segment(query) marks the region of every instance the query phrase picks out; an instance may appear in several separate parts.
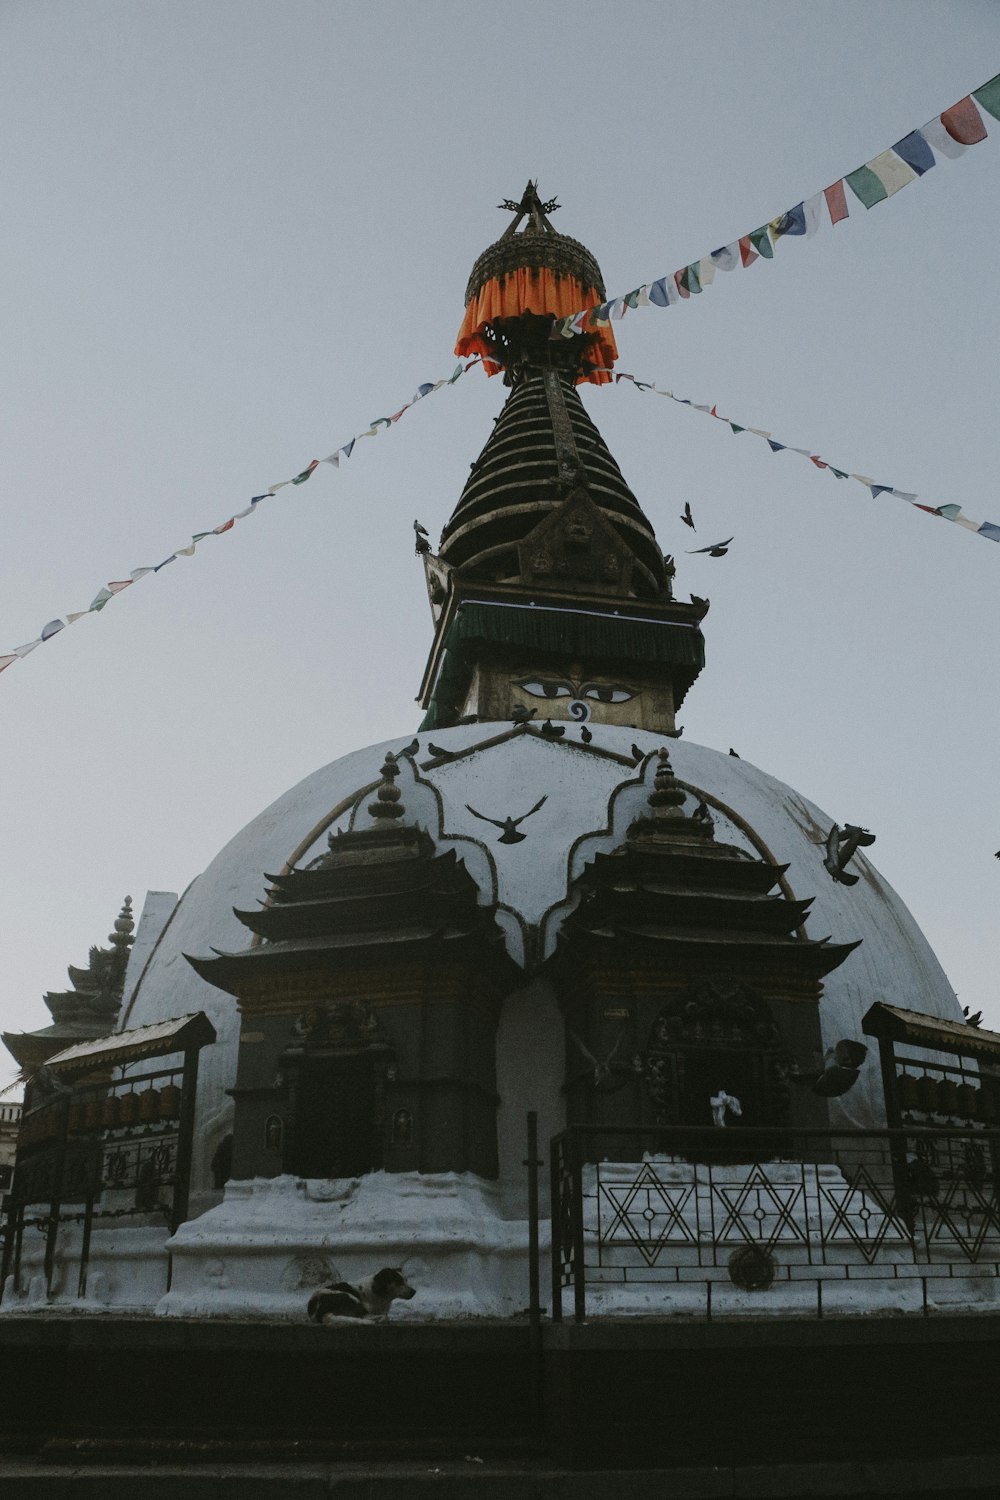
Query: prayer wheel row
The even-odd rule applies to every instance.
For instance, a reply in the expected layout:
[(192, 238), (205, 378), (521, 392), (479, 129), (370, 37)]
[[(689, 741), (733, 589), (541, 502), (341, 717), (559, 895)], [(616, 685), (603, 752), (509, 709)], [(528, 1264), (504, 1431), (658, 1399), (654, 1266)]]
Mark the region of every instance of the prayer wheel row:
[(900, 1104), (904, 1110), (912, 1110), (992, 1123), (996, 1115), (994, 1100), (990, 1090), (983, 1088), (977, 1088), (966, 1082), (960, 1083), (948, 1078), (935, 1078), (925, 1073), (918, 1077), (904, 1072), (898, 1078)]
[[(69, 1108), (68, 1131), (71, 1136), (87, 1135), (108, 1130), (175, 1120), (180, 1116), (181, 1090), (176, 1084), (169, 1084), (158, 1090), (154, 1088), (72, 1101)], [(54, 1141), (59, 1133), (61, 1112), (57, 1107), (29, 1115), (22, 1124), (19, 1143), (24, 1146)]]

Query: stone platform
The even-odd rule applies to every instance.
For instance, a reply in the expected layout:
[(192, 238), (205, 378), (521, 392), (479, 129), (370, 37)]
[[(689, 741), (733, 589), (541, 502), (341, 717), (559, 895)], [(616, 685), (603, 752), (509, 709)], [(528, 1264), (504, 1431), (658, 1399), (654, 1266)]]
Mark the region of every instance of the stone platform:
[[(454, 1494), (614, 1496), (655, 1472), (659, 1495), (996, 1493), (1000, 1486), (1000, 1437), (989, 1404), (1000, 1347), (1000, 1317), (968, 1316), (692, 1323), (625, 1320), (533, 1328), (520, 1319), (331, 1326), (39, 1314), (9, 1317), (0, 1322), (0, 1353), (7, 1378), (0, 1421), (0, 1470), (25, 1486), (58, 1481), (64, 1489), (3, 1488), (4, 1495), (82, 1492), (100, 1474), (156, 1473), (155, 1494), (237, 1494), (226, 1475), (244, 1474), (244, 1494), (424, 1495), (433, 1487)], [(249, 1486), (249, 1475), (271, 1470), (270, 1487)], [(886, 1482), (880, 1490), (872, 1478), (881, 1465)], [(107, 1481), (101, 1495), (127, 1493)]]

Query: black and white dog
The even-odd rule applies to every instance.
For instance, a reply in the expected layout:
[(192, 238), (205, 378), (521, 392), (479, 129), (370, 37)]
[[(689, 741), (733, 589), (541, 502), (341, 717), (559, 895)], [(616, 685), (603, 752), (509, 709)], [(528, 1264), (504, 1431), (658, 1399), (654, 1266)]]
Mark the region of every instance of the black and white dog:
[(388, 1313), (391, 1302), (396, 1298), (411, 1299), (417, 1290), (410, 1286), (399, 1269), (385, 1268), (364, 1282), (354, 1285), (342, 1282), (331, 1284), (313, 1293), (308, 1302), (308, 1317), (313, 1322), (326, 1323), (343, 1318), (360, 1319), (383, 1316)]

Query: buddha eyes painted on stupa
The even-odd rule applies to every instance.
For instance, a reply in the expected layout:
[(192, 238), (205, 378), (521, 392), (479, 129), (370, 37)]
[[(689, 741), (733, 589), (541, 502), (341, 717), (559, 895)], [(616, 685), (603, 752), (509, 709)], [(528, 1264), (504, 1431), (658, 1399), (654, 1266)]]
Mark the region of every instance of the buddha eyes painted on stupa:
[(606, 704), (627, 702), (636, 695), (636, 690), (619, 685), (590, 682), (579, 684), (562, 679), (545, 679), (535, 677), (518, 680), (515, 685), (532, 696), (548, 699), (571, 697), (583, 699), (593, 699)]
[[(514, 679), (512, 685), (527, 697), (541, 700), (550, 705), (558, 704), (561, 713), (581, 723), (589, 719), (597, 706), (615, 706), (630, 702), (641, 691), (638, 687), (626, 685), (612, 679), (606, 681), (582, 680), (569, 677), (547, 677), (533, 672)], [(598, 718), (603, 716), (598, 708)]]

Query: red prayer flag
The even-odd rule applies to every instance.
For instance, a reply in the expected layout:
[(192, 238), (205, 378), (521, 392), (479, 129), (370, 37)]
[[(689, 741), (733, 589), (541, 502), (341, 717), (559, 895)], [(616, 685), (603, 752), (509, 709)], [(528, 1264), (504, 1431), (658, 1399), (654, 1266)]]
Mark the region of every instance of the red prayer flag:
[(966, 97), (939, 116), (948, 133), (957, 141), (965, 145), (979, 143), (987, 137), (987, 132), (978, 110), (970, 95)]
[(213, 529), (213, 534), (220, 535), (232, 528), (234, 526), (235, 516), (223, 524), (218, 527)]
[(830, 215), (831, 223), (835, 224), (841, 220), (849, 217), (849, 211), (847, 203), (843, 178), (824, 190), (824, 194)]
[(818, 468), (823, 469), (827, 468), (828, 464), (820, 459), (818, 456), (810, 455), (810, 461), (814, 463)]
[(690, 291), (687, 282), (687, 268), (674, 272), (674, 279), (679, 293), (682, 298), (690, 298)]
[(741, 256), (742, 264), (744, 268), (749, 266), (759, 257), (758, 254), (752, 247), (749, 236), (744, 236), (739, 239), (739, 245)]

